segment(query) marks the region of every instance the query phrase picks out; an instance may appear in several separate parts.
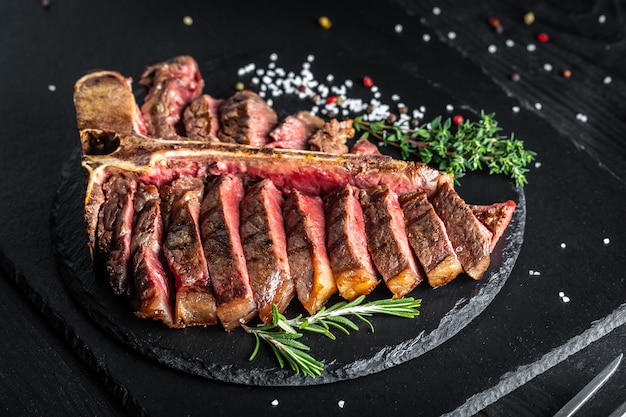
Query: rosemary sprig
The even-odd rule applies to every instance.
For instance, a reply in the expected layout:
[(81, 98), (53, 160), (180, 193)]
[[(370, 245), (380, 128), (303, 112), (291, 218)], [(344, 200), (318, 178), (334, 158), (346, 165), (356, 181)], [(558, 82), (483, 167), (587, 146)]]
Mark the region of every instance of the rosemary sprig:
[(289, 320), (273, 305), (273, 322), (255, 327), (242, 326), (246, 332), (253, 334), (256, 340), (255, 347), (248, 360), (254, 360), (258, 353), (261, 339), (269, 345), (282, 369), (287, 363), (294, 372), (301, 373), (311, 377), (319, 376), (323, 370), (324, 364), (313, 357), (308, 353), (310, 349), (307, 345), (297, 340), (303, 337), (304, 330), (326, 336), (332, 340), (337, 339), (331, 330), (336, 329), (348, 335), (350, 330), (359, 331), (358, 324), (346, 316), (352, 316), (367, 324), (370, 330), (374, 332), (374, 325), (366, 318), (376, 314), (383, 314), (406, 318), (413, 318), (419, 315), (418, 309), (421, 305), (421, 299), (406, 298), (377, 300), (362, 304), (366, 296), (361, 296), (350, 302), (342, 301), (328, 308), (323, 308), (315, 314), (307, 317), (300, 315)]
[(384, 121), (369, 122), (363, 119), (363, 115), (357, 116), (352, 123), (357, 132), (362, 132), (365, 138), (371, 137), (381, 141), (386, 145), (396, 146), (400, 149), (402, 157), (406, 159), (415, 154), (425, 163), (437, 164), (440, 170), (453, 174), (457, 179), (463, 176), (467, 170), (474, 171), (487, 167), (490, 174), (503, 174), (512, 177), (519, 187), (528, 183), (525, 174), (528, 170), (527, 165), (534, 159), (537, 153), (524, 149), (523, 141), (515, 139), (513, 134), (509, 137), (503, 135), (494, 115), (481, 112), (480, 120), (474, 121), (465, 120), (453, 129), (451, 119), (438, 116), (424, 126), (411, 129), (406, 119), (389, 125)]

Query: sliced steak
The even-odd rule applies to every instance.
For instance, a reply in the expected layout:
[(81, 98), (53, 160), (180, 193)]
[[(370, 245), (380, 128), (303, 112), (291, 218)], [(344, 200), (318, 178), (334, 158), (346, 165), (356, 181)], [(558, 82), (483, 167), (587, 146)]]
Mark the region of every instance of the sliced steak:
[(100, 260), (104, 262), (107, 276), (114, 293), (131, 295), (132, 288), (129, 284), (132, 227), (134, 213), (133, 200), (136, 189), (136, 180), (127, 174), (119, 173), (110, 177), (103, 185), (104, 200), (100, 210), (96, 229), (98, 253)]
[(135, 287), (134, 304), (136, 309), (135, 316), (142, 318), (150, 318), (162, 321), (169, 326), (173, 326), (174, 320), (172, 304), (173, 300), (173, 295), (171, 279), (163, 263), (162, 254), (163, 225), (161, 216), (159, 190), (153, 185), (139, 184), (135, 197), (135, 218), (131, 242), (132, 264), (132, 274)]
[(207, 265), (203, 250), (198, 227), (199, 216), (203, 195), (204, 185), (201, 179), (188, 176), (183, 176), (172, 182), (172, 194), (176, 196), (172, 207), (171, 222), (164, 242), (163, 251), (170, 269), (174, 275), (176, 287), (176, 296), (174, 325), (180, 327), (215, 324), (217, 320), (216, 313), (216, 303), (211, 286)]
[(208, 265), (212, 286), (217, 302), (217, 315), (225, 329), (229, 331), (250, 320), (257, 314), (257, 310), (252, 289), (239, 233), (240, 221), (239, 205), (244, 195), (244, 189), (240, 180), (233, 175), (227, 174), (216, 178), (207, 184), (205, 196), (201, 207), (200, 226), (204, 252)]
[(364, 138), (360, 138), (354, 143), (350, 149), (350, 153), (356, 154), (367, 155), (382, 155), (379, 149), (375, 144)]
[(516, 202), (509, 200), (505, 202), (495, 203), (491, 205), (470, 205), (470, 208), (479, 221), (484, 224), (493, 235), (490, 247), (490, 251), (492, 251), (506, 229), (516, 208)]
[(348, 300), (352, 300), (361, 295), (368, 295), (379, 284), (380, 280), (373, 265), (368, 251), (364, 220), (361, 206), (358, 199), (358, 189), (350, 185), (346, 185), (325, 196), (324, 201), (326, 221), (326, 233), (327, 248), (339, 295)]
[(220, 122), (222, 129), (219, 134), (220, 140), (227, 142), (231, 142), (257, 146), (262, 146), (270, 141), (269, 133), (276, 127), (278, 120), (276, 112), (257, 94), (249, 90), (245, 90), (236, 93), (225, 101), (221, 108)]
[(323, 203), (320, 197), (307, 196), (294, 189), (286, 200), (284, 208), (284, 217), (286, 233), (288, 259), (298, 298), (303, 306), (311, 315), (317, 312), (337, 290), (326, 247), (325, 217)]
[(203, 94), (192, 101), (188, 107), (184, 111), (183, 118), (185, 129), (185, 136), (191, 139), (206, 141), (217, 141), (220, 127), (219, 115), (221, 106), (225, 100), (221, 99), (216, 99), (207, 94)]
[(427, 277), (429, 285), (436, 287), (443, 285), (452, 280), (462, 272), (462, 266), (456, 255), (453, 247), (446, 232), (445, 226), (442, 221), (437, 215), (431, 204), (428, 200), (425, 191), (416, 191), (401, 195), (399, 199), (404, 215), (408, 239)]
[(307, 148), (308, 141), (312, 134), (324, 126), (324, 120), (307, 111), (302, 111), (294, 115), (289, 115), (273, 130), (269, 134), (273, 141), (269, 143), (265, 146), (274, 148), (295, 149), (303, 150)]
[(282, 212), (283, 196), (270, 180), (264, 180), (254, 185), (249, 187), (240, 205), (241, 218), (240, 231), (242, 243), (251, 283), (261, 320), (266, 323), (272, 320), (272, 305), (276, 305), (280, 312), (284, 311), (295, 294), (295, 289), (289, 266)]
[(415, 260), (407, 237), (404, 216), (396, 195), (387, 186), (381, 186), (374, 189), (360, 191), (360, 201), (363, 211), (368, 248), (375, 266), (395, 298), (401, 298), (413, 290), (423, 279), (423, 273)]
[(184, 133), (180, 122), (185, 107), (201, 94), (205, 85), (196, 62), (191, 56), (178, 56), (168, 61), (157, 63), (150, 66), (144, 71), (139, 82), (146, 94), (141, 110), (145, 119), (148, 132), (151, 136), (163, 138), (175, 137)]
[(492, 238), (492, 234), (475, 216), (470, 208), (449, 184), (443, 184), (437, 191), (432, 199), (432, 204), (437, 214), (442, 220), (446, 228), (447, 233), (465, 273), (475, 280), (480, 279), (490, 264), (490, 249)]
[(355, 133), (355, 129), (352, 127), (354, 122), (350, 119), (339, 121), (336, 119), (331, 119), (330, 121), (325, 123), (323, 127), (315, 132), (308, 141), (309, 146), (311, 151), (319, 151), (334, 154), (343, 154), (348, 152), (349, 150), (346, 144), (347, 140), (352, 139)]

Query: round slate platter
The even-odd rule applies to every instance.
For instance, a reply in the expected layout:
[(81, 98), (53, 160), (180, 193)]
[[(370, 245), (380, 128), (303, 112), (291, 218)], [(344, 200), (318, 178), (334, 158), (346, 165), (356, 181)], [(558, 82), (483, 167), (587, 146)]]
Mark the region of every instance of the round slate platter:
[[(95, 274), (87, 248), (83, 212), (85, 181), (80, 162), (80, 149), (67, 161), (53, 209), (52, 222), (54, 247), (67, 288), (92, 319), (114, 338), (141, 354), (169, 367), (211, 379), (233, 383), (264, 386), (290, 386), (322, 384), (356, 378), (381, 371), (416, 358), (451, 338), (482, 312), (498, 293), (511, 273), (523, 241), (526, 212), (525, 197), (522, 189), (513, 187), (507, 178), (482, 174), (469, 174), (457, 188), (460, 195), (470, 204), (485, 204), (513, 199), (518, 205), (507, 230), (493, 252), (491, 265), (481, 281), (475, 281), (463, 274), (447, 285), (434, 290), (423, 282), (409, 296), (422, 299), (420, 315), (413, 319), (374, 315), (371, 320), (375, 328), (373, 333), (363, 324), (360, 331), (348, 335), (338, 334), (334, 341), (315, 334), (306, 334), (301, 341), (310, 346), (312, 355), (326, 364), (322, 375), (315, 378), (295, 374), (289, 369), (280, 369), (271, 351), (263, 345), (255, 361), (247, 361), (255, 345), (254, 337), (240, 329), (227, 333), (219, 326), (179, 329), (171, 329), (159, 322), (135, 318), (126, 300), (113, 294), (106, 279)], [(391, 296), (383, 284), (367, 297), (371, 300)], [(302, 312), (294, 301), (285, 314), (289, 318)], [(330, 304), (341, 300), (332, 298)]]

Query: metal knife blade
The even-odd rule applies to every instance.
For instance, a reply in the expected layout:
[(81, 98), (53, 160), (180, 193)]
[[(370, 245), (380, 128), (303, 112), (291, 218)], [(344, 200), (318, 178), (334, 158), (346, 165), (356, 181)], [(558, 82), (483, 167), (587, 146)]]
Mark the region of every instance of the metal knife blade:
[(623, 357), (623, 353), (622, 353), (616, 358), (595, 377), (578, 393), (559, 410), (553, 417), (570, 417), (578, 410), (604, 385), (617, 369)]

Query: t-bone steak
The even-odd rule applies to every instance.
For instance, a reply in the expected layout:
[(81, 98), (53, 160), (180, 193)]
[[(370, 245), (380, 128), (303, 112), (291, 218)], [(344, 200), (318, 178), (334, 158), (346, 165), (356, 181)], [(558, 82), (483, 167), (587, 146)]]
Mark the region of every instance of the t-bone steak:
[(88, 244), (98, 276), (106, 276), (114, 293), (126, 297), (138, 317), (160, 320), (170, 327), (202, 326), (220, 323), (229, 331), (257, 317), (264, 322), (271, 321), (273, 304), (282, 312), (295, 301), (313, 315), (335, 294), (349, 301), (383, 284), (394, 298), (406, 296), (423, 281), (434, 288), (450, 282), (462, 272), (478, 280), (489, 265), (490, 254), (509, 221), (516, 204), (511, 201), (479, 206), (466, 204), (455, 191), (452, 176), (419, 162), (398, 160), (379, 153), (370, 142), (366, 151), (347, 152), (347, 142), (355, 134), (351, 120), (325, 120), (302, 111), (279, 121), (276, 112), (255, 92), (244, 90), (220, 99), (203, 93), (204, 82), (195, 59), (186, 55), (148, 66), (140, 81), (146, 95), (141, 105), (132, 92), (132, 79), (113, 71), (100, 70), (86, 74), (75, 83), (74, 98), (86, 183), (84, 214)]

